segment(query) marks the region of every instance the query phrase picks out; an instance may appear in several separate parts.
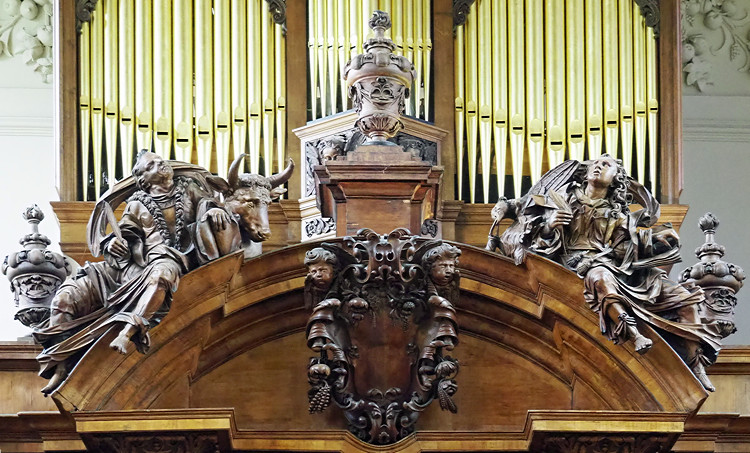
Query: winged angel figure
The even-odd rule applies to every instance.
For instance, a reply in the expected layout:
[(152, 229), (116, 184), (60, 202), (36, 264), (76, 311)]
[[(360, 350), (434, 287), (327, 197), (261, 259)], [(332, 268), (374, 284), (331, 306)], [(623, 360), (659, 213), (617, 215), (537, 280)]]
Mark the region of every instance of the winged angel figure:
[[(514, 200), (501, 199), (493, 209), (493, 224), (487, 248), (513, 258), (519, 266), (529, 252), (548, 258), (576, 272), (584, 281), (584, 298), (591, 309), (599, 314), (601, 332), (618, 344), (632, 339), (636, 352), (646, 353), (654, 343), (638, 330), (637, 318), (670, 335), (665, 336), (707, 390), (715, 390), (704, 369), (714, 361), (720, 347), (720, 330), (715, 322), (702, 322), (699, 311), (704, 299), (703, 290), (689, 283), (679, 284), (667, 278), (667, 273), (658, 267), (679, 262), (679, 237), (670, 224), (654, 226), (660, 214), (659, 203), (642, 185), (628, 176), (620, 161), (606, 154), (595, 160), (583, 162), (570, 160), (556, 167), (543, 176), (526, 195)], [(500, 220), (507, 217), (516, 221), (498, 237), (496, 230)], [(638, 203), (643, 208), (631, 212), (630, 203)]]

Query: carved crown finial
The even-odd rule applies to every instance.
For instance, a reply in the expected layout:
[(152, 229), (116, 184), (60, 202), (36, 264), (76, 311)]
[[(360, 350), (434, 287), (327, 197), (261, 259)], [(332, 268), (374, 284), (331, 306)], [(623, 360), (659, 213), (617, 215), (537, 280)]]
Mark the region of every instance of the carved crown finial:
[(710, 212), (706, 212), (699, 220), (699, 226), (702, 231), (706, 234), (714, 234), (716, 230), (720, 223), (717, 217)]
[(390, 29), (392, 24), (388, 13), (380, 10), (375, 10), (372, 17), (369, 22), (369, 26), (375, 33), (376, 37), (383, 38), (386, 30)]
[(44, 219), (44, 215), (41, 209), (35, 204), (34, 204), (26, 208), (26, 209), (22, 215), (24, 219), (30, 223), (38, 224), (40, 222)]

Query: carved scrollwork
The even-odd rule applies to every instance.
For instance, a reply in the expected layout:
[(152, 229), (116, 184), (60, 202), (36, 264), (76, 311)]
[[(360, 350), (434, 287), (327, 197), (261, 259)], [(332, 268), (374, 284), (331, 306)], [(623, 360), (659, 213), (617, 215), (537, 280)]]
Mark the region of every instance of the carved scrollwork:
[(96, 9), (97, 0), (77, 0), (76, 5), (76, 17), (77, 21), (76, 30), (80, 34), (83, 22), (90, 22), (92, 18), (92, 12)]
[(658, 0), (634, 0), (639, 5), (641, 13), (644, 17), (646, 26), (653, 28), (654, 34), (657, 38), (659, 36), (660, 22), (660, 12)]
[(475, 0), (453, 0), (453, 10), (454, 26), (459, 26), (464, 25), (467, 19), (471, 6)]
[(282, 25), (284, 34), (286, 34), (286, 0), (266, 0), (268, 3), (269, 12), (271, 15), (274, 22), (279, 25)]
[(112, 434), (101, 434), (95, 435), (85, 441), (88, 450), (104, 453), (119, 453), (132, 452), (155, 453), (215, 453), (219, 452), (217, 435), (188, 433), (182, 434), (167, 434), (151, 435), (114, 433)]
[(541, 451), (549, 453), (656, 453), (669, 450), (670, 444), (668, 435), (651, 434), (631, 435), (603, 435), (597, 436), (587, 435), (572, 434), (568, 435), (555, 435), (545, 438)]
[(322, 412), (333, 402), (344, 411), (351, 432), (363, 441), (374, 444), (393, 444), (413, 432), (419, 415), (437, 398), (443, 410), (458, 411), (452, 396), (458, 391), (455, 377), (459, 369), (458, 361), (444, 354), (458, 343), (455, 304), (458, 300), (458, 273), (456, 266), (460, 249), (437, 241), (420, 242), (406, 230), (397, 229), (385, 237), (365, 228), (356, 237), (345, 237), (342, 245), (325, 244), (308, 252), (305, 260), (308, 270), (305, 288), (306, 303), (313, 309), (307, 325), (308, 346), (320, 355), (310, 358), (308, 370), (310, 413)]
[(335, 231), (335, 222), (333, 218), (325, 217), (311, 219), (305, 222), (304, 230), (307, 238), (329, 233), (330, 232)]

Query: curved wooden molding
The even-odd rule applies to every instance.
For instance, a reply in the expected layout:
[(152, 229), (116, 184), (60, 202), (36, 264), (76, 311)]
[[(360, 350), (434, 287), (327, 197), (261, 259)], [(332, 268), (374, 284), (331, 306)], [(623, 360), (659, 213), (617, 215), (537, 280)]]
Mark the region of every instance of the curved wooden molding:
[[(645, 355), (636, 354), (630, 344), (615, 346), (599, 333), (598, 317), (586, 307), (582, 297), (582, 282), (575, 274), (548, 260), (532, 256), (519, 268), (506, 258), (465, 244), (457, 244), (463, 251), (460, 261), (462, 295), (458, 308), (462, 342), (454, 353), (462, 363), (462, 397), (475, 402), (464, 405), (457, 418), (472, 421), (465, 430), (437, 413), (425, 417), (424, 430), (403, 442), (417, 442), (403, 451), (429, 450), (449, 431), (451, 440), (466, 442), (464, 449), (487, 448), (502, 450), (526, 449), (535, 433), (590, 430), (590, 423), (604, 423), (617, 433), (625, 428), (678, 435), (686, 418), (698, 408), (707, 395), (682, 361), (656, 333), (643, 326), (656, 345)], [(242, 263), (242, 255), (233, 255), (214, 262), (184, 277), (174, 298), (170, 314), (151, 332), (152, 346), (150, 353), (121, 356), (108, 349), (111, 333), (93, 346), (53, 397), (61, 408), (83, 418), (148, 410), (205, 411), (236, 404), (237, 432), (232, 431), (233, 445), (240, 449), (292, 448), (288, 442), (317, 438), (321, 443), (304, 444), (306, 450), (331, 449), (334, 444), (351, 451), (358, 442), (339, 431), (321, 431), (321, 427), (341, 429), (333, 417), (315, 419), (289, 401), (305, 399), (303, 388), (280, 387), (267, 395), (250, 386), (269, 378), (263, 374), (280, 362), (285, 375), (301, 373), (300, 384), (304, 384), (305, 344), (292, 351), (301, 337), (309, 313), (303, 307), (304, 253), (316, 245), (308, 243), (278, 250)], [(258, 414), (246, 413), (249, 407), (261, 407), (263, 417), (280, 417), (278, 422), (266, 420), (274, 430), (253, 421)], [(549, 395), (534, 395), (535, 380), (543, 380)], [(517, 415), (506, 426), (496, 421), (507, 411)], [(243, 407), (239, 402), (243, 398), (261, 398), (249, 400)], [(252, 394), (238, 390), (243, 384)], [(512, 390), (520, 384), (526, 391)]]

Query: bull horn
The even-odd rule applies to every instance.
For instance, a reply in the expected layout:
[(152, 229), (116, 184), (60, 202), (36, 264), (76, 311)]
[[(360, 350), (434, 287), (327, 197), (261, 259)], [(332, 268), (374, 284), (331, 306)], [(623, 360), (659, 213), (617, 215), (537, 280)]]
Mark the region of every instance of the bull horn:
[(237, 188), (238, 181), (239, 177), (239, 169), (245, 157), (248, 156), (246, 153), (242, 153), (232, 163), (229, 170), (228, 175), (228, 182), (229, 186), (233, 189)]
[(294, 168), (294, 164), (293, 160), (289, 157), (287, 167), (281, 172), (267, 177), (267, 181), (271, 184), (271, 188), (274, 188), (287, 182), (291, 176)]

